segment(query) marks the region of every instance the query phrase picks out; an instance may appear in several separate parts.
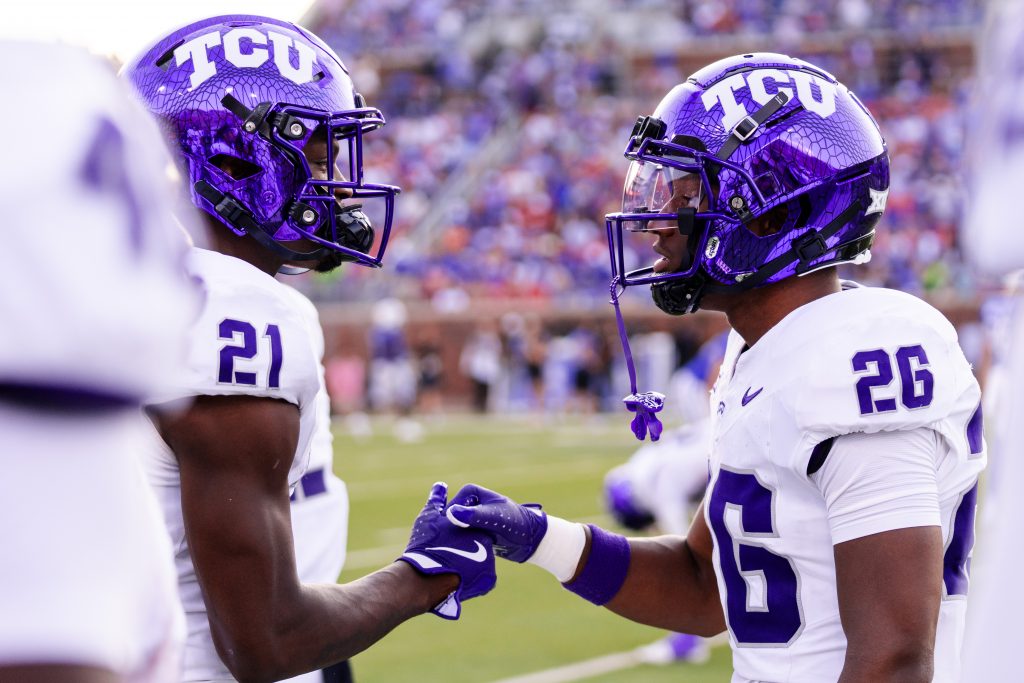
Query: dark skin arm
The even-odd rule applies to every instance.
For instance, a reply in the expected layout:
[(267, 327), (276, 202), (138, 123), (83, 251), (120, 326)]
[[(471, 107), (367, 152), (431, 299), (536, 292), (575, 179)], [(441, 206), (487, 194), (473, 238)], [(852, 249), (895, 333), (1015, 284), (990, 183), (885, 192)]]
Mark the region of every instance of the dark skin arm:
[(838, 683), (929, 683), (933, 678), (935, 636), (942, 593), (942, 567), (943, 545), (940, 528), (932, 526), (893, 530), (840, 543), (834, 547), (838, 596), (841, 620), (848, 642), (843, 671)]
[[(606, 606), (610, 610), (633, 621), (674, 631), (704, 636), (716, 635), (726, 628), (712, 560), (712, 541), (704, 516), (702, 503), (686, 536), (663, 536), (652, 538), (630, 538), (631, 561), (625, 583), (616, 595)], [(577, 572), (581, 570), (589, 556), (591, 539), (589, 529), (587, 541)]]
[(454, 573), (424, 577), (404, 562), (397, 562), (359, 580), (345, 585), (304, 585), (297, 578), (292, 540), (287, 474), (295, 452), (299, 430), (299, 409), (281, 400), (246, 396), (198, 397), (188, 412), (174, 419), (157, 417), (158, 429), (177, 457), (181, 474), (182, 504), (187, 539), (206, 605), (216, 649), (230, 671), (239, 681), (273, 681), (311, 671), (351, 657), (376, 642), (400, 623), (437, 605), (458, 585)]

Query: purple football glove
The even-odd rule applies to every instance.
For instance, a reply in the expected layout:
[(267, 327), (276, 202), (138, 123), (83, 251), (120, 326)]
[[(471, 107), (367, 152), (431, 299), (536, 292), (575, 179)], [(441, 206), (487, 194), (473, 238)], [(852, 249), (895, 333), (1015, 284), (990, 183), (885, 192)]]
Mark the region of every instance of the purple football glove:
[(453, 524), (463, 527), (470, 527), (488, 532), (494, 537), (494, 551), (498, 556), (521, 563), (527, 560), (533, 555), (547, 531), (547, 518), (540, 505), (534, 504), (521, 505), (500, 494), (475, 485), (469, 484), (460, 489), (449, 505), (445, 514)]
[(453, 525), (444, 514), (447, 497), (447, 484), (439, 482), (434, 484), (424, 507), (415, 520), (410, 540), (403, 555), (398, 559), (407, 562), (420, 572), (429, 575), (445, 573), (457, 574), (460, 580), (459, 587), (430, 611), (448, 619), (458, 619), (461, 612), (461, 602), (487, 593), (496, 585), (494, 555), (491, 538), (485, 533)]

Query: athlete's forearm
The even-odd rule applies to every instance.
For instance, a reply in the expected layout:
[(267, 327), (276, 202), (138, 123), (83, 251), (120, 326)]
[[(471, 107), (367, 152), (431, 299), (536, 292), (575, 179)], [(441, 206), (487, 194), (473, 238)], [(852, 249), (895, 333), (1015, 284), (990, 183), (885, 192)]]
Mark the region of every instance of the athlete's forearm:
[(625, 583), (606, 608), (633, 621), (670, 630), (704, 636), (713, 635), (724, 631), (725, 625), (713, 567), (691, 548), (685, 538), (677, 536), (664, 536), (652, 538), (630, 538), (630, 564)]
[(457, 586), (458, 580), (454, 574), (423, 576), (406, 563), (397, 562), (359, 580), (346, 584), (301, 584), (296, 599), (268, 601), (271, 619), (264, 629), (251, 628), (243, 633), (228, 633), (223, 629), (213, 628), (219, 653), (233, 675), (241, 681), (274, 681), (322, 668), (351, 657), (375, 643), (404, 621), (425, 612), (442, 601)]

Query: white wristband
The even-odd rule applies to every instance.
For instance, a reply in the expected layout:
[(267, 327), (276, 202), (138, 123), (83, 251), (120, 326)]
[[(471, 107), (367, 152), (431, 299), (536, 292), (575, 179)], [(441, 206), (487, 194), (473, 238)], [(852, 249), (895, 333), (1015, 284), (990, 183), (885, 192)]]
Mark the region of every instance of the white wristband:
[(569, 581), (575, 574), (586, 543), (586, 532), (583, 526), (551, 515), (547, 515), (547, 531), (533, 555), (528, 558), (527, 562), (538, 566), (551, 573), (562, 583)]

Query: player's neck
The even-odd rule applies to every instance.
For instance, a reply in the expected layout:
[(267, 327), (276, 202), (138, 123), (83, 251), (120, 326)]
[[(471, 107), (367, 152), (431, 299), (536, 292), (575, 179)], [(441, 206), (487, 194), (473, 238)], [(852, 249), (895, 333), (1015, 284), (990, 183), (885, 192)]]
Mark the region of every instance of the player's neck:
[(771, 329), (790, 313), (803, 305), (842, 290), (835, 268), (829, 268), (806, 276), (789, 278), (778, 283), (746, 292), (735, 298), (725, 312), (731, 325), (746, 342), (748, 346), (752, 346)]
[(218, 223), (209, 227), (210, 241), (213, 250), (244, 261), (272, 276), (276, 276), (282, 264), (283, 260), (263, 247), (254, 240), (245, 236), (236, 235)]

